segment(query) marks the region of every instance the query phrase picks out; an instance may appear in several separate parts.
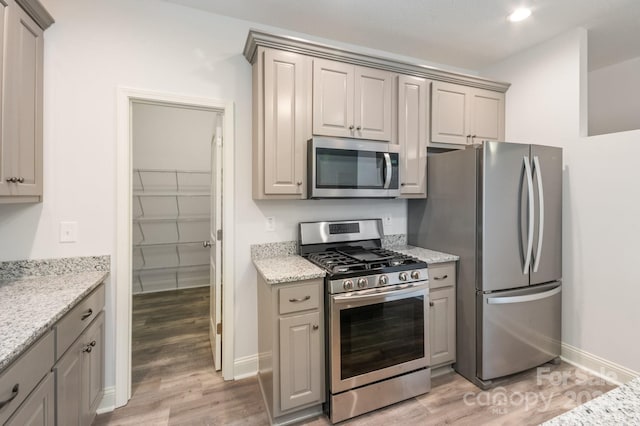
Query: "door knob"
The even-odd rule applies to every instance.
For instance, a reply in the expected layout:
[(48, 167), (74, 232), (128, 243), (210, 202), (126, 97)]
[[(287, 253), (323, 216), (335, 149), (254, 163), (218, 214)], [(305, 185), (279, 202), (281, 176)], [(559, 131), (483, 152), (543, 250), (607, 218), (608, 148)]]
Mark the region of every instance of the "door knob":
[(203, 247), (206, 248), (211, 248), (212, 246), (212, 245), (211, 241), (203, 241)]

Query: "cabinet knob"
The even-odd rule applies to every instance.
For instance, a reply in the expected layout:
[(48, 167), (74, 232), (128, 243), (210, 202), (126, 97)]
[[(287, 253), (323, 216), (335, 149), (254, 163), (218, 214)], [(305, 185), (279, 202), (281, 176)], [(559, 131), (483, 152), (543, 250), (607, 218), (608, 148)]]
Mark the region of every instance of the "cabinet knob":
[(212, 246), (212, 245), (211, 241), (203, 241), (203, 248), (211, 248)]
[(403, 186), (407, 185), (403, 182), (399, 185)]
[(88, 345), (83, 349), (83, 352), (89, 353), (92, 352), (92, 346)]
[(6, 181), (10, 183), (14, 183), (17, 182), (17, 178), (13, 177), (9, 177), (11, 178), (7, 178)]
[(313, 330), (317, 330), (319, 329), (319, 325), (315, 324), (313, 326)]
[(299, 186), (303, 185), (302, 184), (302, 181), (298, 181), (297, 184)]
[(434, 302), (430, 301), (429, 304), (430, 307), (433, 307), (434, 306)]
[(362, 127), (361, 126), (357, 126), (356, 129), (357, 131), (361, 131)]
[(349, 128), (349, 130), (353, 131), (354, 129), (354, 125), (350, 125)]
[(21, 178), (17, 178), (16, 181), (19, 183), (24, 183), (25, 180), (24, 177), (19, 177)]
[(97, 343), (94, 339), (89, 345), (92, 347), (95, 347)]

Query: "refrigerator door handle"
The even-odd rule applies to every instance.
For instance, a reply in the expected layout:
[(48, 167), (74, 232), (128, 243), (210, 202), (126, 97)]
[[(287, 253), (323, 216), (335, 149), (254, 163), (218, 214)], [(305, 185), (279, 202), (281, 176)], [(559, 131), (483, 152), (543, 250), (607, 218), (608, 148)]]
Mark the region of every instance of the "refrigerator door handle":
[(535, 257), (534, 259), (533, 272), (537, 272), (539, 266), (543, 240), (544, 232), (544, 201), (543, 184), (541, 174), (541, 169), (538, 156), (534, 156), (534, 165), (538, 189), (539, 212), (538, 237), (538, 245)]
[(550, 297), (555, 295), (561, 292), (561, 286), (559, 286), (550, 290), (538, 293), (520, 296), (493, 297), (487, 298), (487, 304), (507, 304), (528, 302), (542, 299)]
[(528, 233), (527, 246), (524, 266), (523, 269), (523, 274), (526, 275), (529, 273), (529, 269), (531, 265), (531, 260), (533, 248), (534, 219), (535, 214), (534, 209), (534, 203), (533, 184), (532, 173), (528, 155), (523, 157), (528, 189), (528, 202), (529, 206), (528, 225)]

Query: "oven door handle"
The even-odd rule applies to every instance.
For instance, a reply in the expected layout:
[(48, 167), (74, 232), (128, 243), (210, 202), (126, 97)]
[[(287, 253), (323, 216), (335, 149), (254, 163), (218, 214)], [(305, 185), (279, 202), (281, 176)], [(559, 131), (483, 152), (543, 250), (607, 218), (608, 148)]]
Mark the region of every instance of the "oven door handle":
[(333, 296), (333, 299), (336, 304), (343, 304), (368, 299), (383, 298), (387, 296), (391, 296), (402, 295), (415, 292), (418, 289), (427, 289), (426, 285), (417, 283), (410, 283), (412, 284), (398, 285), (389, 288), (370, 290), (366, 290), (357, 294), (338, 296)]
[(391, 161), (390, 154), (385, 152), (383, 154), (385, 162), (384, 173), (384, 184), (383, 188), (385, 189), (389, 189), (391, 181), (392, 175), (392, 166)]

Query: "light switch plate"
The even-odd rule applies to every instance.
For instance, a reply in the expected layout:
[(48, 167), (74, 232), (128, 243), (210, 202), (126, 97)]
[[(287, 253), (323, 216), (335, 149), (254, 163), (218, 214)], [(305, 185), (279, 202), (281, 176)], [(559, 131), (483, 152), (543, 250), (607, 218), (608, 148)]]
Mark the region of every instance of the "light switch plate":
[(62, 243), (70, 243), (77, 242), (78, 230), (78, 226), (77, 222), (60, 222), (60, 234), (59, 241)]

